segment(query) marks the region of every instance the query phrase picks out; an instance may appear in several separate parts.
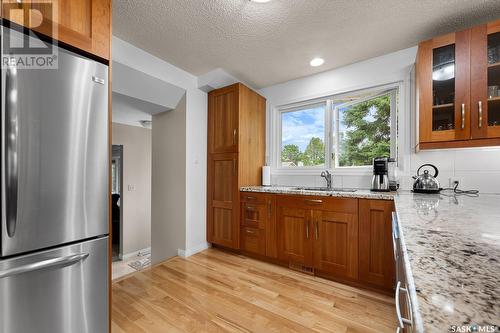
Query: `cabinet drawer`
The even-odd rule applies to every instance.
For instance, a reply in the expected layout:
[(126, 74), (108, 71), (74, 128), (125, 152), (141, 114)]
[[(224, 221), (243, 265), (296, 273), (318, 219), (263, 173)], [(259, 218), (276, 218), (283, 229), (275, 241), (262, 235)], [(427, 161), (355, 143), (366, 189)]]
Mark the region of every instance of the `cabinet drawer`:
[(248, 203), (242, 203), (241, 220), (241, 225), (253, 228), (258, 228), (265, 229), (266, 225), (267, 218), (269, 214), (268, 205), (260, 204), (255, 204), (246, 202)]
[(286, 195), (277, 195), (277, 206), (288, 206), (302, 209), (321, 210), (326, 210), (334, 212), (356, 214), (358, 210), (358, 200), (353, 198), (337, 198), (318, 196), (308, 196)]
[(241, 230), (241, 240), (240, 242), (241, 246), (241, 250), (262, 255), (266, 255), (266, 245), (265, 230), (261, 229), (247, 227), (243, 227)]
[(267, 203), (266, 200), (268, 196), (267, 194), (263, 193), (243, 192), (241, 192), (240, 199), (241, 202), (256, 204), (260, 204), (264, 205)]

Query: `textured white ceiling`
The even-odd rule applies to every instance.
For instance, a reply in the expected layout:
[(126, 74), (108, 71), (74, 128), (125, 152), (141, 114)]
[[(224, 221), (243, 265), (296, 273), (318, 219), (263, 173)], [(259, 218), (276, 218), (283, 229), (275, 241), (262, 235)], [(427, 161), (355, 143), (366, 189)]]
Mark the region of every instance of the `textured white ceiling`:
[[(500, 18), (500, 0), (274, 0), (266, 4), (253, 3), (247, 0), (113, 0), (113, 31), (115, 35), (193, 74), (200, 75), (219, 67), (257, 88), (263, 87), (316, 73), (412, 46), (425, 39), (487, 21)], [(309, 66), (309, 60), (319, 55), (325, 59), (325, 65), (314, 69)]]

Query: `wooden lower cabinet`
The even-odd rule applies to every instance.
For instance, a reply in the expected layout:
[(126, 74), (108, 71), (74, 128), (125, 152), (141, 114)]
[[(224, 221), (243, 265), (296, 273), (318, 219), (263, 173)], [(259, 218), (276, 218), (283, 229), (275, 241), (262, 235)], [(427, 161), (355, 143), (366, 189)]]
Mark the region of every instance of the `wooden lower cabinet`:
[(308, 197), (292, 196), (278, 196), (277, 203), (278, 249), (279, 259), (288, 261), (294, 265), (299, 265), (320, 271), (341, 278), (356, 279), (358, 274), (358, 206), (357, 199)]
[(394, 210), (394, 205), (392, 201), (378, 200), (371, 200), (359, 199), (359, 279), (363, 282), (386, 289), (390, 289), (394, 286), (395, 278), (395, 270), (392, 239), (392, 232), (391, 215)]
[(276, 235), (275, 202), (275, 194), (253, 193), (242, 193), (240, 197), (241, 204), (240, 221), (241, 225), (240, 242), (240, 247), (243, 251), (257, 254), (277, 259)]
[(349, 199), (345, 204), (355, 208), (350, 212), (322, 211), (313, 211), (314, 227), (314, 245), (313, 250), (314, 264), (314, 268), (341, 278), (356, 279), (358, 276), (358, 227), (357, 200), (353, 199)]
[(391, 216), (394, 206), (392, 201), (349, 198), (342, 198), (265, 194), (261, 193), (241, 192), (241, 217), (240, 248), (243, 252), (259, 254), (308, 273), (313, 273), (357, 285), (388, 291), (394, 287), (395, 273), (391, 235), (392, 231)]
[(279, 199), (277, 210), (278, 258), (296, 265), (312, 266), (312, 247), (310, 229), (310, 221), (312, 217), (312, 211), (303, 208), (295, 207), (293, 203), (289, 204), (282, 202), (284, 201)]
[(265, 235), (266, 231), (265, 229), (254, 228), (248, 227), (241, 227), (241, 233), (240, 246), (241, 250), (261, 255), (266, 255), (266, 239)]

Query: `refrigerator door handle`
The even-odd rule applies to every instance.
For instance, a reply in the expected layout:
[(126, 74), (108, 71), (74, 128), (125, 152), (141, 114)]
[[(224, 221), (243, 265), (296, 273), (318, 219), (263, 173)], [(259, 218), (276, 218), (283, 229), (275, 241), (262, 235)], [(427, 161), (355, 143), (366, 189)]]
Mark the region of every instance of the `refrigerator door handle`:
[(8, 67), (6, 71), (5, 104), (4, 136), (3, 141), (4, 146), (3, 167), (2, 198), (3, 196), (2, 207), (4, 212), (6, 227), (8, 236), (13, 238), (16, 230), (17, 216), (18, 184), (18, 153), (17, 149), (18, 143), (19, 122), (18, 111), (18, 101), (17, 72), (16, 68)]
[(67, 256), (50, 259), (45, 260), (8, 269), (0, 272), (0, 279), (31, 272), (40, 270), (45, 269), (56, 268), (60, 268), (72, 265), (85, 259), (89, 256), (89, 253), (81, 253)]

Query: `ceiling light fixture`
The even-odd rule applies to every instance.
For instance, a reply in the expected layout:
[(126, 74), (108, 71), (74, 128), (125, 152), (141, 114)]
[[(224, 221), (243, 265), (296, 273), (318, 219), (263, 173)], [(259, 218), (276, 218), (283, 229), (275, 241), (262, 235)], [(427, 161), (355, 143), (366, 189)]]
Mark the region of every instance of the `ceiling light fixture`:
[(272, 1), (270, 0), (250, 0), (250, 2), (262, 3), (266, 3)]
[(310, 66), (315, 67), (316, 67), (320, 66), (324, 64), (324, 59), (318, 57), (313, 59), (310, 62)]

